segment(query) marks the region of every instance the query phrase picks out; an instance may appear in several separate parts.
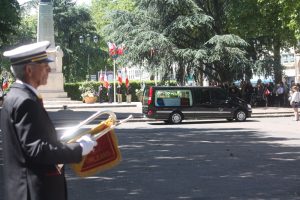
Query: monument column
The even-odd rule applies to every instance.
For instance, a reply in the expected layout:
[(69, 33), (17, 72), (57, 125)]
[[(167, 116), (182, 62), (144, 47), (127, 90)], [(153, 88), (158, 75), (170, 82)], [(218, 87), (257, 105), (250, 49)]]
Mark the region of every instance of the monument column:
[(62, 62), (63, 52), (59, 46), (55, 47), (54, 31), (53, 8), (52, 0), (40, 0), (39, 3), (38, 17), (37, 36), (37, 42), (48, 40), (51, 44), (49, 48), (49, 57), (56, 61), (49, 64), (52, 71), (49, 73), (47, 85), (41, 86), (39, 87), (39, 91), (42, 93), (43, 97), (47, 100), (53, 99), (58, 100), (55, 98), (67, 98), (67, 93), (65, 93), (63, 88), (64, 84), (62, 69)]

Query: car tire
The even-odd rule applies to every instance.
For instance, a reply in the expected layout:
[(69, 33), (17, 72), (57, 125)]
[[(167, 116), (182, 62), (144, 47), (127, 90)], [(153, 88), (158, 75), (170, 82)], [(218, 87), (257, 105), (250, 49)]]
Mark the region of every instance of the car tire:
[(242, 110), (238, 110), (237, 112), (236, 110), (235, 116), (235, 120), (239, 122), (242, 122), (246, 120), (247, 116), (246, 112)]
[(175, 111), (176, 112), (171, 113), (169, 118), (169, 122), (173, 124), (177, 124), (181, 123), (183, 119), (183, 115), (179, 112)]

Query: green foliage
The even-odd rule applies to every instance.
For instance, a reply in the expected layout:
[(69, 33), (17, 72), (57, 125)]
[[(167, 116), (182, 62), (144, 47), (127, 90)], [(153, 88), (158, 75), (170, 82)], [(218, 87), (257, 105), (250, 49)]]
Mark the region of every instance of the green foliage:
[[(96, 33), (95, 24), (92, 19), (89, 8), (75, 6), (74, 2), (70, 0), (56, 0), (53, 2), (54, 12), (55, 40), (57, 45), (61, 46), (64, 53), (63, 62), (63, 72), (67, 82), (86, 80), (86, 75), (91, 74), (97, 74), (97, 72), (104, 68), (107, 62), (108, 56), (105, 50), (102, 50), (105, 45), (102, 37)], [(97, 44), (93, 42), (94, 35), (98, 37), (99, 41)], [(80, 35), (84, 37), (84, 42), (80, 45), (79, 39)], [(91, 37), (87, 38), (88, 33)]]
[(80, 85), (79, 89), (81, 92), (81, 97), (83, 98), (88, 96), (89, 97), (93, 97), (97, 96), (97, 92), (96, 94), (97, 88), (96, 90), (95, 85), (97, 85), (97, 82), (93, 81), (86, 81), (84, 82)]
[[(64, 85), (64, 90), (68, 93), (68, 97), (69, 97), (73, 100), (77, 100), (82, 101), (82, 91), (93, 90), (96, 94), (97, 96), (100, 84), (99, 82), (91, 81), (86, 81), (86, 82), (66, 83)], [(142, 83), (139, 81), (130, 81), (130, 84), (132, 88), (133, 93), (132, 96), (132, 101), (139, 101), (139, 91), (142, 91), (143, 87), (154, 86), (156, 82), (152, 81), (146, 81)], [(103, 87), (104, 101), (108, 101), (107, 93), (107, 89)], [(126, 89), (125, 84), (122, 84), (121, 89), (122, 87), (123, 95), (123, 99), (127, 98), (126, 97), (125, 93)], [(168, 85), (176, 85), (176, 82), (169, 82)], [(159, 85), (167, 85), (164, 83), (159, 83)], [(113, 85), (112, 81), (109, 83)], [(79, 89), (82, 88), (84, 88), (84, 90)]]
[(9, 41), (9, 37), (14, 34), (16, 34), (18, 26), (20, 23), (20, 7), (18, 2), (16, 1), (18, 0), (1, 0), (0, 13), (0, 46), (1, 46)]
[[(220, 81), (232, 81), (235, 76), (224, 76), (228, 74), (228, 69), (240, 67), (236, 65), (232, 67), (232, 64), (238, 60), (244, 63), (249, 63), (244, 49), (247, 44), (244, 40), (237, 36), (229, 34), (216, 35), (217, 32), (226, 32), (224, 23), (216, 23), (210, 14), (221, 14), (218, 9), (214, 9), (215, 13), (209, 12), (205, 13), (200, 1), (184, 0), (179, 1), (169, 0), (165, 1), (161, 0), (140, 0), (136, 3), (137, 7), (133, 12), (121, 11), (111, 12), (109, 18), (111, 22), (105, 29), (108, 40), (117, 41), (125, 44), (128, 48), (128, 52), (123, 59), (125, 63), (142, 63), (149, 70), (154, 72), (158, 69), (163, 73), (162, 77), (167, 77), (171, 70), (172, 65), (178, 66), (177, 76), (177, 80), (181, 85), (185, 84), (185, 78), (187, 74), (193, 74), (198, 77), (198, 73), (203, 73), (207, 75), (212, 79)], [(214, 3), (215, 8), (219, 6), (225, 6), (225, 4)], [(218, 67), (215, 67), (217, 63)]]
[(93, 20), (95, 21), (97, 30), (102, 34), (103, 34), (103, 31), (102, 30), (104, 26), (110, 23), (110, 20), (105, 16), (109, 13), (117, 10), (122, 11), (129, 11), (131, 12), (135, 7), (135, 5), (134, 0), (119, 0), (116, 2), (117, 1), (105, 0), (92, 0), (92, 4), (91, 9)]
[(68, 96), (69, 97), (73, 100), (82, 100), (81, 97), (81, 91), (79, 89), (81, 83), (79, 82), (75, 82), (77, 83), (65, 83), (64, 86), (64, 91), (67, 92)]
[(1, 1), (0, 12), (0, 58), (1, 70), (5, 69), (6, 71), (10, 71), (10, 64), (9, 59), (3, 57), (3, 52), (6, 50), (11, 49), (15, 47), (23, 44), (27, 44), (33, 41), (36, 36), (36, 19), (37, 21), (36, 15), (28, 15), (28, 10), (23, 7), (24, 5), (20, 7), (17, 1), (9, 1), (5, 0)]
[(212, 68), (215, 70), (206, 69), (206, 74), (208, 74), (212, 77), (216, 77), (215, 80), (224, 81), (232, 81), (236, 79), (242, 79), (244, 74), (240, 73), (237, 74), (237, 69), (241, 68), (241, 63), (245, 69), (249, 64), (248, 60), (245, 55), (246, 55), (246, 51), (241, 49), (249, 46), (244, 40), (239, 37), (235, 35), (216, 35), (206, 42), (206, 45), (210, 47), (209, 50), (208, 62), (213, 64)]
[(231, 12), (228, 12), (228, 28), (230, 32), (237, 34), (245, 38), (251, 46), (248, 50), (249, 56), (256, 62), (257, 60), (259, 64), (255, 64), (254, 67), (259, 67), (253, 71), (261, 71), (262, 63), (264, 63), (263, 75), (272, 74), (277, 82), (281, 81), (282, 73), (283, 68), (280, 63), (280, 49), (296, 45), (297, 40), (296, 39), (299, 35), (299, 22), (300, 24), (299, 11), (300, 5), (299, 1), (266, 0), (241, 0), (228, 3)]

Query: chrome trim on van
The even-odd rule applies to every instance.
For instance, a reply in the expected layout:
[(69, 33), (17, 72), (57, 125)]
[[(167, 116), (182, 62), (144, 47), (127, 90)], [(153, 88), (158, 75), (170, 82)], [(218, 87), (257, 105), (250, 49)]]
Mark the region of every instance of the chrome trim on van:
[[(228, 114), (232, 112), (226, 111), (208, 111), (210, 112), (206, 111), (179, 111), (183, 113), (183, 114), (188, 113), (228, 113)], [(156, 113), (171, 113), (174, 111), (156, 111)]]

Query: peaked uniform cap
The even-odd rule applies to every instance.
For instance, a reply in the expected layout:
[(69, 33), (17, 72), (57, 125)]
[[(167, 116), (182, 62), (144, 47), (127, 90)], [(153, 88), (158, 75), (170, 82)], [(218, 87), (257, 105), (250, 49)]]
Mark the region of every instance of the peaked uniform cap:
[(24, 64), (32, 62), (37, 62), (41, 63), (46, 62), (53, 62), (53, 60), (49, 58), (46, 52), (47, 48), (51, 45), (49, 41), (43, 41), (41, 42), (35, 43), (21, 46), (16, 48), (9, 51), (5, 51), (2, 56), (8, 57), (10, 60), (12, 65), (20, 64)]

